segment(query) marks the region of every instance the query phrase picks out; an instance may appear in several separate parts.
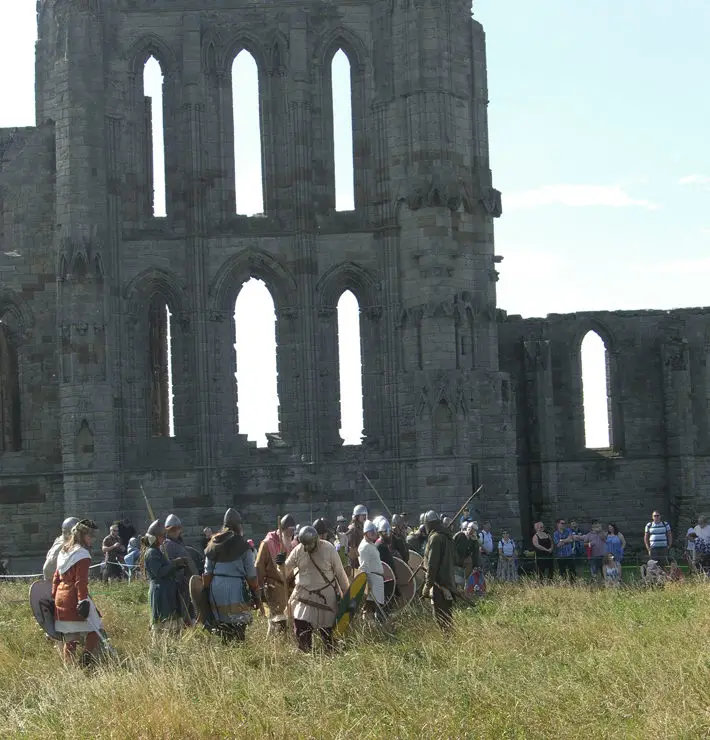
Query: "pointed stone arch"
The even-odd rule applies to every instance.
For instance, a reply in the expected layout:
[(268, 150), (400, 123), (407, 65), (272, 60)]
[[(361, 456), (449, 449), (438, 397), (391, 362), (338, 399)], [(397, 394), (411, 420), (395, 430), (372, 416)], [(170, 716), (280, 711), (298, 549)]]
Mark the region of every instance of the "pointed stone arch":
[(225, 262), (212, 283), (209, 293), (212, 299), (212, 310), (228, 317), (233, 316), (234, 304), (242, 284), (252, 277), (262, 280), (271, 292), (277, 311), (297, 304), (297, 285), (295, 279), (276, 257), (262, 250), (250, 247), (236, 254)]
[(155, 33), (147, 33), (137, 40), (126, 52), (124, 56), (127, 61), (129, 73), (134, 76), (142, 75), (145, 64), (152, 55), (161, 65), (164, 76), (175, 76), (178, 70), (178, 58), (170, 44)]
[(364, 74), (369, 58), (366, 46), (357, 34), (345, 26), (339, 25), (324, 33), (316, 44), (313, 56), (314, 63), (324, 68), (328, 65), (337, 51), (341, 48), (348, 58), (353, 75), (358, 74)]
[(234, 34), (225, 44), (223, 58), (222, 56), (223, 72), (230, 75), (233, 62), (241, 51), (247, 51), (252, 57), (256, 63), (259, 74), (260, 85), (262, 81), (262, 76), (268, 68), (268, 56), (266, 52), (266, 45), (262, 38), (250, 31), (243, 29)]
[(154, 294), (159, 293), (173, 309), (175, 315), (182, 318), (188, 312), (188, 295), (186, 286), (176, 275), (168, 271), (156, 268), (149, 268), (136, 276), (125, 288), (124, 295), (128, 303), (128, 314), (135, 317), (147, 310), (149, 302)]
[(351, 290), (359, 302), (361, 310), (369, 309), (379, 305), (380, 301), (380, 284), (373, 273), (354, 262), (349, 261), (334, 266), (321, 277), (316, 288), (318, 302), (321, 307), (335, 307), (343, 292)]

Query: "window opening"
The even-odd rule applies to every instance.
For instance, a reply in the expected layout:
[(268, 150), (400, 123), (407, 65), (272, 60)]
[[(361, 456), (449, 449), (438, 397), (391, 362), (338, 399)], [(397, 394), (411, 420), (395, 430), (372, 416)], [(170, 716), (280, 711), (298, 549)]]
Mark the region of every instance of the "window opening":
[(602, 339), (595, 331), (591, 330), (585, 336), (581, 345), (582, 390), (585, 437), (585, 447), (589, 449), (609, 448), (611, 444), (609, 381), (608, 362), (608, 352)]
[(279, 429), (279, 409), (277, 369), (276, 315), (272, 295), (263, 281), (251, 277), (242, 287), (237, 298), (235, 308), (235, 329), (236, 373), (239, 427), (239, 433), (256, 442), (258, 447), (267, 447), (267, 433), (276, 433)]
[(151, 424), (153, 437), (175, 437), (173, 383), (171, 313), (167, 304), (156, 295), (151, 302), (149, 321), (150, 350), (151, 362)]
[(252, 55), (243, 49), (235, 58), (232, 68), (233, 113), (234, 125), (234, 148), (236, 209), (238, 214), (249, 216), (262, 215), (264, 211), (264, 195), (262, 161), (262, 146), (259, 81), (258, 67)]
[(163, 87), (164, 80), (161, 65), (152, 55), (146, 62), (144, 69), (144, 96), (149, 100), (150, 122), (152, 150), (151, 184), (153, 191), (153, 216), (158, 218), (167, 216), (166, 196), (165, 151), (164, 122)]
[(16, 352), (5, 329), (0, 321), (0, 453), (7, 451), (12, 452), (19, 451), (21, 447), (20, 420), (20, 402), (19, 381)]
[(335, 183), (335, 211), (347, 211), (355, 209), (354, 194), (354, 150), (352, 104), (351, 66), (347, 54), (341, 48), (332, 57), (331, 70), (334, 163)]
[(343, 293), (337, 305), (339, 370), (340, 390), (341, 437), (345, 445), (360, 445), (362, 441), (364, 423), (363, 404), (362, 360), (359, 304), (354, 294), (348, 290)]

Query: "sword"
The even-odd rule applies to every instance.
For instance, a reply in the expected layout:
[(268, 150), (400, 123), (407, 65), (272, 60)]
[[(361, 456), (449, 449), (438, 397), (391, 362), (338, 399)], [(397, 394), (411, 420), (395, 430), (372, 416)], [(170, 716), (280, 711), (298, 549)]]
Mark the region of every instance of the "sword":
[(151, 521), (151, 522), (156, 520), (157, 518), (155, 515), (147, 496), (144, 489), (142, 482), (139, 484)]
[(362, 470), (361, 473), (366, 481), (381, 503), (387, 512), (390, 518), (392, 517), (392, 513), (385, 503), (376, 489), (366, 474)]

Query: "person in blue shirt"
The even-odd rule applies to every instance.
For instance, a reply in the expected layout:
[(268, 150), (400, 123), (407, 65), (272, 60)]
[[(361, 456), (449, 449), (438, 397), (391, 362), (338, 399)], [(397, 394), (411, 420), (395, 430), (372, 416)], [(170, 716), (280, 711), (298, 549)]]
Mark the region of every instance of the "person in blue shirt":
[(140, 551), (140, 542), (138, 538), (134, 537), (129, 540), (127, 553), (124, 557), (124, 568), (128, 571), (129, 579), (130, 581), (136, 575), (138, 571), (141, 552)]
[(567, 527), (564, 519), (558, 519), (556, 523), (556, 527), (553, 534), (554, 546), (554, 556), (558, 566), (559, 573), (562, 578), (569, 578), (570, 582), (576, 580), (575, 555), (575, 544), (574, 535), (571, 529)]

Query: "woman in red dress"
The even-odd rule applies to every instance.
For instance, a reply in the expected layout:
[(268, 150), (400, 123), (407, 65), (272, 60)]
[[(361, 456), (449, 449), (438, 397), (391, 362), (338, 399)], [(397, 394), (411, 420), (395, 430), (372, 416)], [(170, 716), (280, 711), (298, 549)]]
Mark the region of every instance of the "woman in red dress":
[(52, 597), (55, 603), (55, 629), (62, 634), (64, 645), (63, 655), (66, 661), (71, 661), (75, 656), (78, 643), (83, 641), (84, 645), (83, 663), (88, 664), (97, 656), (100, 642), (100, 633), (103, 628), (101, 618), (88, 592), (89, 568), (91, 564), (91, 556), (90, 552), (98, 526), (92, 521), (84, 519), (74, 526), (69, 540), (59, 553), (57, 565), (53, 580)]

